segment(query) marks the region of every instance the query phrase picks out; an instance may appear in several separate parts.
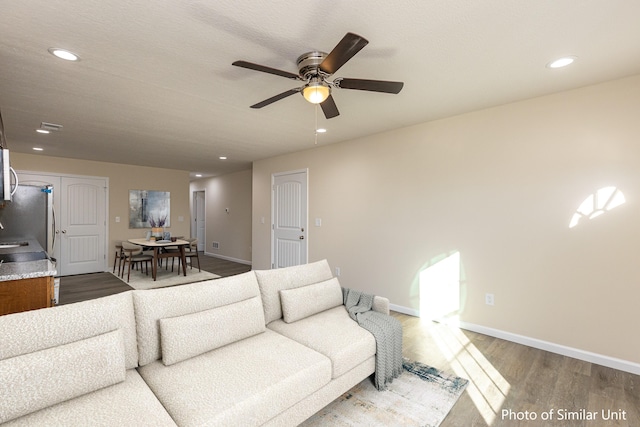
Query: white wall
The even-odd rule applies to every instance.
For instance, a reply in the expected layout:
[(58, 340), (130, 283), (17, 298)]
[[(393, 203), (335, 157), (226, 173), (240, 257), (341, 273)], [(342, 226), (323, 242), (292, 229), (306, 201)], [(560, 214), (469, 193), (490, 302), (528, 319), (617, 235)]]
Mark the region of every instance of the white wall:
[[(459, 251), (461, 263), (461, 321), (636, 363), (640, 363), (640, 342), (637, 338), (637, 305), (640, 300), (640, 147), (640, 75), (629, 78), (485, 110), (350, 141), (255, 162), (253, 172), (253, 268), (270, 268), (270, 224), (261, 224), (257, 219), (270, 216), (270, 186), (272, 173), (309, 167), (309, 260), (327, 258), (333, 267), (341, 267), (341, 285), (389, 297), (393, 304), (416, 310), (420, 308), (419, 273), (445, 255)], [(614, 210), (569, 230), (569, 221), (581, 202), (596, 190), (609, 184), (619, 187), (628, 202)], [(485, 293), (495, 294), (495, 306), (484, 305)], [(322, 218), (322, 227), (314, 227), (314, 218)]]
[[(251, 169), (212, 178), (195, 181), (190, 184), (191, 203), (193, 203), (193, 192), (205, 190), (206, 224), (205, 253), (234, 261), (251, 264), (251, 189), (252, 181)], [(219, 249), (213, 249), (212, 244), (215, 241), (219, 243)], [(225, 212), (228, 207), (229, 213)]]

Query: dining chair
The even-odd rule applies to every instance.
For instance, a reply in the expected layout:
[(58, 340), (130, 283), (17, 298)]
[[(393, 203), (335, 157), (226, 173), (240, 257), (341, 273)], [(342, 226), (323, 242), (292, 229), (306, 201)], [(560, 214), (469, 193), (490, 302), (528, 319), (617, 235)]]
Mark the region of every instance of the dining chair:
[(115, 256), (114, 261), (113, 272), (115, 275), (116, 267), (116, 262), (118, 266), (118, 274), (120, 274), (121, 265), (123, 258), (123, 253), (121, 241), (115, 244)]
[(198, 270), (201, 271), (198, 252), (198, 241), (196, 237), (191, 239), (187, 239), (190, 243), (185, 249), (185, 258), (190, 258), (190, 268), (193, 269), (193, 258), (196, 258), (198, 265)]
[(178, 275), (180, 272), (180, 249), (176, 246), (172, 246), (168, 247), (162, 247), (163, 257), (166, 259), (165, 264), (165, 270), (169, 269), (168, 268), (169, 259), (171, 259), (172, 273), (174, 270), (174, 262), (177, 257), (178, 261)]
[(143, 263), (146, 268), (146, 274), (148, 277), (149, 269), (149, 263), (153, 261), (153, 256), (143, 253), (142, 247), (123, 241), (122, 243), (123, 259), (122, 272), (121, 277), (124, 277), (124, 272), (126, 264), (129, 263), (127, 277), (127, 283), (130, 279), (131, 264), (139, 265), (141, 272)]

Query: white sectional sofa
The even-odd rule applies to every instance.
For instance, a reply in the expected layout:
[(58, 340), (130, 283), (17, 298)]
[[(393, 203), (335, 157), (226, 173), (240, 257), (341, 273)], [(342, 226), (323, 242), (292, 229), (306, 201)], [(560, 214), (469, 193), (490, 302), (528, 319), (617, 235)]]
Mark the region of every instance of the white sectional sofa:
[[(8, 426), (248, 426), (252, 425), (291, 426), (297, 425), (374, 372), (376, 345), (373, 336), (350, 318), (343, 305), (340, 286), (326, 261), (276, 270), (254, 271), (235, 276), (187, 285), (143, 291), (132, 291), (85, 302), (0, 317), (0, 424)], [(374, 310), (388, 314), (388, 300), (376, 296)]]

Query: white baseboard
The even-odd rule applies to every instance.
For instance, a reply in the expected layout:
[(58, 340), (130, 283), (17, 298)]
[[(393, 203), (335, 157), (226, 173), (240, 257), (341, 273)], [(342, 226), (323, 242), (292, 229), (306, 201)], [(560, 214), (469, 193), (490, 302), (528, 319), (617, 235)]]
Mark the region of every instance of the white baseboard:
[[(574, 348), (509, 332), (461, 321), (456, 324), (460, 329), (464, 329), (473, 332), (479, 333), (512, 342), (543, 350), (592, 363), (631, 373), (636, 375), (640, 375), (640, 364), (584, 350)], [(417, 317), (420, 315), (419, 310), (391, 304), (389, 304), (390, 310)]]
[(213, 257), (226, 260), (243, 264), (248, 265), (252, 265), (252, 261), (243, 260), (218, 254), (208, 252), (204, 252), (204, 255)]
[(389, 303), (389, 308), (391, 311), (395, 311), (400, 313), (405, 314), (416, 317), (420, 317), (420, 313), (419, 310), (415, 309), (408, 308), (406, 307), (393, 304)]

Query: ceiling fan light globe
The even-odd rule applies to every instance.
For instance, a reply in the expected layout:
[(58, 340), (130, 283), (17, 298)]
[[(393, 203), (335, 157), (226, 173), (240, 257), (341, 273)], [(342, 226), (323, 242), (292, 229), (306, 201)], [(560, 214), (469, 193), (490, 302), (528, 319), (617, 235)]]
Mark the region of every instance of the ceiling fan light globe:
[(309, 102), (313, 104), (319, 104), (325, 101), (329, 97), (330, 93), (330, 87), (326, 86), (319, 83), (312, 83), (304, 87), (302, 93), (305, 99)]

